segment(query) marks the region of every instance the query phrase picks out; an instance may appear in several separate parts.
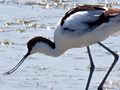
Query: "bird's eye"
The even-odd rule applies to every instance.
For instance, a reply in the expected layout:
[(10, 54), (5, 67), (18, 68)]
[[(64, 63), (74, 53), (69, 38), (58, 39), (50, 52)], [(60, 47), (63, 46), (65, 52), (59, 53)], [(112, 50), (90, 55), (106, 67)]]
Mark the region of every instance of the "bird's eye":
[(70, 28), (65, 27), (67, 28), (63, 28), (64, 30), (68, 30)]

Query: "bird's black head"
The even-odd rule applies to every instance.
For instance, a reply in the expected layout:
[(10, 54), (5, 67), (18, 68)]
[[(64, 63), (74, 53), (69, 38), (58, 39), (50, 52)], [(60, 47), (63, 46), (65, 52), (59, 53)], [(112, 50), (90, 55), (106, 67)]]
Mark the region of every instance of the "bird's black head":
[(27, 45), (28, 49), (28, 52), (30, 55), (33, 48), (34, 46), (35, 48), (36, 43), (44, 42), (45, 43), (49, 45), (50, 47), (54, 49), (55, 48), (55, 44), (51, 41), (50, 40), (40, 36), (36, 36), (38, 37), (35, 37), (28, 41)]

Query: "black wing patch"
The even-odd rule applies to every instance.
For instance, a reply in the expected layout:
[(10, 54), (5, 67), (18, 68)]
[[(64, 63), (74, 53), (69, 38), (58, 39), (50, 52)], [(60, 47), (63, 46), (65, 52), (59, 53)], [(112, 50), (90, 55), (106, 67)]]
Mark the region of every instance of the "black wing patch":
[(104, 12), (100, 17), (99, 15), (99, 19), (97, 21), (93, 22), (87, 22), (89, 23), (85, 22), (91, 27), (95, 25), (102, 25), (100, 24), (109, 22), (110, 18), (113, 18), (119, 15), (120, 15), (120, 9), (113, 8), (109, 8), (108, 10)]
[(100, 25), (104, 22), (109, 22), (109, 18), (104, 16), (104, 12), (99, 18), (97, 21), (91, 22), (85, 22), (91, 27), (95, 25)]

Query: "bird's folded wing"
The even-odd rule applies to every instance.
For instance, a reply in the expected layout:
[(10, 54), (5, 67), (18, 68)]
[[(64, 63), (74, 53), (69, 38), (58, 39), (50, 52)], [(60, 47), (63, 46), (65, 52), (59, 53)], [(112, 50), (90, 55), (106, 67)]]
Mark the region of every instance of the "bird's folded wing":
[(65, 19), (64, 22), (63, 27), (62, 25), (63, 29), (69, 28), (67, 29), (72, 30), (82, 30), (87, 29), (91, 27), (95, 27), (99, 25), (105, 21), (102, 19), (106, 19), (104, 18), (104, 14), (105, 10), (86, 10), (84, 11), (80, 11), (76, 12)]

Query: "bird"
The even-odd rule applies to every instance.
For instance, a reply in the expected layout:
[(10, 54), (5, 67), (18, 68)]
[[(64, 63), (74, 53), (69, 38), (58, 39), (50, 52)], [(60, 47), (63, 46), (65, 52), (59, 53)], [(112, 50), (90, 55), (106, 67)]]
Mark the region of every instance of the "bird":
[(106, 7), (102, 5), (81, 5), (67, 11), (61, 20), (59, 20), (55, 28), (54, 35), (54, 41), (52, 41), (46, 38), (41, 36), (37, 36), (29, 40), (27, 44), (28, 51), (25, 55), (15, 67), (7, 72), (4, 73), (4, 75), (8, 75), (14, 72), (23, 62), (29, 55), (36, 53), (43, 53), (46, 55), (56, 57), (60, 56), (66, 51), (69, 49), (74, 48), (78, 48), (87, 47), (88, 54), (90, 62), (90, 72), (88, 78), (87, 84), (86, 85), (85, 90), (88, 90), (89, 88), (92, 77), (95, 67), (92, 57), (90, 47), (90, 45), (94, 44), (98, 44), (106, 50), (113, 55), (114, 59), (112, 64), (101, 82), (97, 89), (99, 90), (103, 90), (103, 86), (107, 78), (117, 62), (119, 58), (119, 55), (106, 46), (102, 43), (101, 42), (103, 41), (113, 34), (117, 33), (120, 29), (120, 9), (116, 8), (108, 7)]

